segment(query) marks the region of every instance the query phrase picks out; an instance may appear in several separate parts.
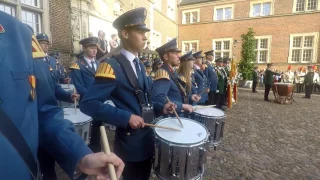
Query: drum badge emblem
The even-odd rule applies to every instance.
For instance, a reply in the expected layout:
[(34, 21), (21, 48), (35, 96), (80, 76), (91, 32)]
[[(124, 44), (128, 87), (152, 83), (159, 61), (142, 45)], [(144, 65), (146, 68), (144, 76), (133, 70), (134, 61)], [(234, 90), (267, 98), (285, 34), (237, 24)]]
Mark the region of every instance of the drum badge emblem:
[(32, 75), (28, 77), (29, 82), (31, 86), (30, 97), (30, 98), (32, 101), (35, 100), (36, 96), (36, 89), (35, 91), (36, 85), (36, 80), (35, 76)]

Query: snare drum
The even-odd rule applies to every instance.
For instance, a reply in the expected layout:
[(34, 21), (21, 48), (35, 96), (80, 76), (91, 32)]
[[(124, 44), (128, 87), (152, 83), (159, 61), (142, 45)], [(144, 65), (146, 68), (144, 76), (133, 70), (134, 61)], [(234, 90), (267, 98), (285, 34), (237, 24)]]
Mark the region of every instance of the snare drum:
[(72, 90), (75, 89), (75, 86), (72, 84), (67, 85), (69, 84), (60, 84), (62, 88), (66, 90), (66, 91), (70, 90), (74, 91)]
[(223, 136), (224, 126), (226, 117), (224, 112), (221, 110), (216, 108), (208, 107), (209, 108), (204, 108), (196, 110), (196, 111), (191, 114), (191, 119), (195, 120), (205, 125), (208, 129), (210, 133), (209, 142), (210, 140), (210, 146), (216, 146), (220, 143)]
[[(68, 92), (71, 93), (73, 93), (74, 89), (74, 85), (73, 84), (69, 84), (69, 86), (68, 88), (68, 84), (60, 84), (62, 88), (63, 89)], [(70, 108), (74, 107), (74, 103), (66, 102), (63, 101), (59, 101), (59, 106), (63, 108)]]
[(205, 146), (208, 140), (208, 132), (207, 128), (203, 125), (197, 122), (187, 118), (180, 117), (183, 124), (184, 128), (181, 128), (179, 121), (175, 118), (170, 117), (161, 120), (156, 123), (156, 125), (172, 127), (172, 128), (181, 129), (181, 131), (175, 131), (157, 128), (154, 129), (155, 135), (156, 149), (155, 154), (154, 171), (158, 178), (163, 180), (176, 179), (181, 179), (192, 180), (201, 179), (204, 171), (205, 157), (206, 151)]
[(92, 118), (84, 114), (78, 109), (76, 109), (76, 114), (74, 108), (64, 108), (64, 118), (70, 121), (74, 124), (75, 128), (75, 132), (81, 136), (82, 138), (86, 143), (86, 144), (90, 144), (90, 138), (91, 124)]

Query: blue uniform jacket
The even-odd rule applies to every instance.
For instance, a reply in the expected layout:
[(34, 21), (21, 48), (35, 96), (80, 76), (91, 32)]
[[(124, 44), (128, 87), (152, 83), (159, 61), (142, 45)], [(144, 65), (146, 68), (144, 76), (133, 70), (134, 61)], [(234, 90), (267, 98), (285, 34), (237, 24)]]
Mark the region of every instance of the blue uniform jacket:
[(63, 65), (61, 64), (57, 64), (56, 68), (57, 74), (58, 83), (63, 84), (64, 84), (64, 80), (66, 76), (66, 71)]
[(210, 85), (210, 91), (214, 91), (214, 93), (217, 89), (217, 75), (215, 71), (213, 66), (211, 65), (209, 61), (207, 61), (206, 64), (207, 66), (204, 72), (204, 73), (206, 76)]
[[(33, 158), (37, 158), (37, 151), (40, 140), (43, 145), (52, 155), (63, 169), (72, 177), (77, 163), (80, 159), (91, 152), (87, 146), (79, 136), (73, 132), (74, 128), (73, 124), (68, 121), (63, 119), (63, 110), (56, 105), (57, 101), (49, 83), (51, 76), (44, 72), (43, 65), (43, 58), (33, 60), (32, 51), (33, 53), (32, 42), (32, 33), (25, 25), (6, 13), (0, 11), (0, 25), (4, 28), (5, 32), (0, 33), (0, 106), (15, 124), (25, 139), (33, 154)], [(13, 179), (30, 180), (31, 177), (25, 163), (6, 138), (0, 132), (0, 145), (1, 149), (0, 157), (1, 161), (0, 166), (0, 180)], [(31, 85), (28, 80), (31, 75), (35, 75), (36, 79), (36, 90), (37, 94), (35, 100), (30, 99)], [(34, 42), (37, 42), (34, 36)]]
[(202, 93), (201, 96), (201, 98), (199, 102), (197, 102), (202, 104), (205, 103), (208, 99), (208, 93), (206, 92), (202, 92), (206, 89), (211, 87), (209, 85), (207, 79), (204, 73), (201, 69), (196, 69), (198, 70), (194, 70), (194, 75), (195, 81), (197, 85), (197, 90), (198, 94)]
[[(100, 120), (117, 127), (115, 138), (115, 145), (114, 143), (115, 153), (122, 159), (131, 162), (139, 162), (152, 157), (154, 152), (153, 131), (149, 128), (145, 128), (134, 130), (130, 128), (129, 121), (132, 114), (141, 116), (142, 110), (137, 97), (134, 92), (134, 89), (129, 82), (123, 69), (114, 57), (101, 64), (96, 74), (96, 79), (83, 98), (80, 104), (80, 108), (82, 112), (92, 117), (96, 120)], [(142, 63), (139, 61), (142, 74), (143, 74), (145, 83), (144, 92), (151, 87), (148, 86), (148, 80)], [(103, 103), (107, 100), (112, 100), (116, 107)], [(125, 56), (121, 54), (121, 58), (125, 58), (127, 60)]]
[[(84, 58), (83, 56), (77, 63), (79, 65), (79, 69), (71, 69), (71, 77), (73, 81), (75, 87), (78, 93), (80, 94), (81, 98), (84, 97), (85, 93), (87, 92), (89, 88), (93, 83), (95, 79), (95, 71), (92, 70)], [(99, 64), (96, 60), (97, 70), (99, 66)]]
[[(163, 64), (163, 66), (157, 71), (155, 76), (154, 79), (152, 93), (152, 100), (163, 105), (156, 106), (154, 107), (156, 112), (156, 116), (160, 116), (164, 114), (162, 112), (164, 104), (167, 103), (166, 95), (168, 97), (170, 101), (171, 101), (177, 105), (177, 110), (176, 108), (177, 113), (182, 111), (183, 98), (177, 86), (174, 81), (170, 78), (168, 72), (171, 71), (175, 77), (179, 79), (179, 77), (177, 73), (172, 69), (169, 70), (169, 66), (167, 64)], [(161, 72), (164, 71), (163, 73)]]

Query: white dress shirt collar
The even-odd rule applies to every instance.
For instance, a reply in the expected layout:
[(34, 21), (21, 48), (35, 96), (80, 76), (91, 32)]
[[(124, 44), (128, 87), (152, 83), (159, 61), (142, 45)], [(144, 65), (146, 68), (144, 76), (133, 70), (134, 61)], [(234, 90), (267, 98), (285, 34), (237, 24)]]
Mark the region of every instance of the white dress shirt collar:
[[(136, 75), (137, 77), (137, 74), (134, 62), (133, 61), (135, 58), (140, 59), (135, 56), (135, 55), (128, 51), (124, 49), (121, 49), (120, 52), (122, 54), (127, 58), (125, 59), (128, 59), (134, 72)], [(138, 65), (141, 72), (141, 68), (138, 61)]]
[(196, 64), (194, 64), (194, 67), (198, 70), (201, 68)]

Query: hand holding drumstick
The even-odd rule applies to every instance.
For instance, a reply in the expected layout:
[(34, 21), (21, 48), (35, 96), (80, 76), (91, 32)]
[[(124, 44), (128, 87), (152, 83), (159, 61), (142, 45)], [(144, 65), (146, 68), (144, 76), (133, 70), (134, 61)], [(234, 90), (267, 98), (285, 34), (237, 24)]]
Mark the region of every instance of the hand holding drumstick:
[[(181, 124), (181, 125), (183, 129), (183, 125), (181, 120), (174, 107), (173, 109), (174, 113), (177, 118), (178, 119), (180, 124)], [(167, 101), (170, 103), (171, 102), (167, 96), (166, 97)]]

